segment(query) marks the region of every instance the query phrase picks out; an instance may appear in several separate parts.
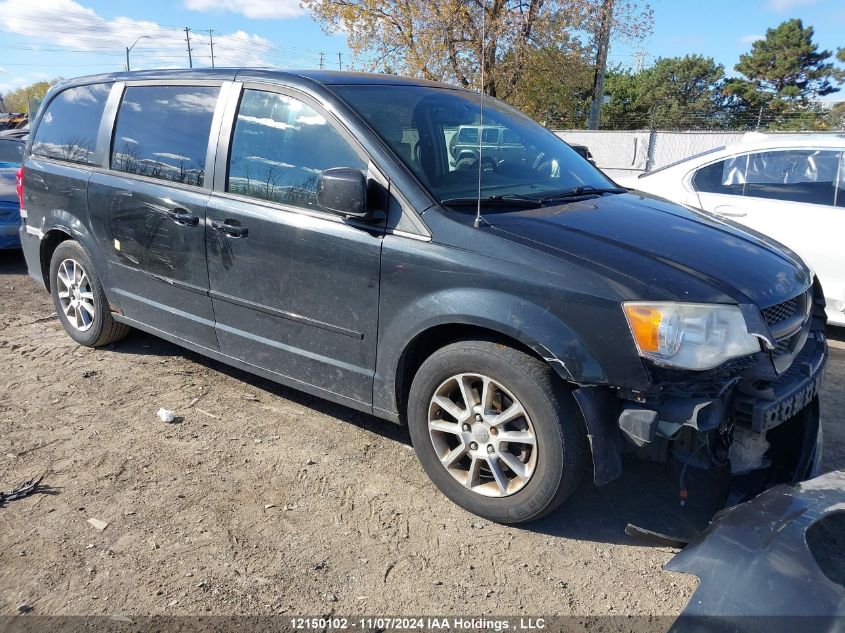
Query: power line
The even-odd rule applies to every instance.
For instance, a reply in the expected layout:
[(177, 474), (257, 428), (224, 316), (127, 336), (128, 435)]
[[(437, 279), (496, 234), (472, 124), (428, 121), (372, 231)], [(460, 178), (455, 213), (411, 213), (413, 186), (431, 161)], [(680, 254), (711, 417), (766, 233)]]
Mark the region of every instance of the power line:
[[(0, 44), (0, 50), (20, 50), (47, 53), (64, 53), (101, 55), (110, 57), (125, 56), (126, 34), (113, 32), (107, 23), (100, 19), (71, 16), (74, 43), (65, 45), (56, 43), (56, 33), (53, 21), (42, 18), (33, 18), (28, 21), (25, 42), (7, 40)], [(325, 51), (272, 43), (262, 38), (252, 40), (220, 33), (210, 29), (208, 33), (209, 52), (212, 66), (221, 58), (234, 65), (276, 65), (301, 67), (312, 66), (319, 54), (321, 63), (325, 66)], [(203, 55), (194, 55), (191, 38), (203, 37), (191, 32), (190, 27), (157, 26), (154, 31), (147, 31), (149, 39), (155, 39), (155, 47), (139, 47), (133, 53), (134, 59), (145, 60), (142, 65), (147, 66), (158, 61), (180, 60), (179, 52), (188, 44), (189, 67), (193, 67), (194, 58), (209, 58)], [(33, 39), (52, 38), (51, 43), (40, 46), (33, 44)], [(338, 52), (338, 64), (342, 69), (342, 52)], [(178, 39), (183, 39), (184, 43), (180, 45)]]

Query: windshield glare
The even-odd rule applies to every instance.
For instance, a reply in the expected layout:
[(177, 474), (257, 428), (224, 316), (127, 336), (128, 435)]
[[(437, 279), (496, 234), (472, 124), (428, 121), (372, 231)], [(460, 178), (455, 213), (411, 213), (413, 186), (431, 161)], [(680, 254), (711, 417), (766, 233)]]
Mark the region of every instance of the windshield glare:
[(516, 110), (492, 97), (484, 96), (483, 125), (478, 94), (457, 90), (419, 86), (335, 86), (335, 91), (366, 119), (375, 130), (439, 200), (474, 198), (478, 196), (478, 170), (480, 157), (482, 199), (493, 196), (542, 198), (578, 187), (610, 188), (615, 185), (555, 135)]

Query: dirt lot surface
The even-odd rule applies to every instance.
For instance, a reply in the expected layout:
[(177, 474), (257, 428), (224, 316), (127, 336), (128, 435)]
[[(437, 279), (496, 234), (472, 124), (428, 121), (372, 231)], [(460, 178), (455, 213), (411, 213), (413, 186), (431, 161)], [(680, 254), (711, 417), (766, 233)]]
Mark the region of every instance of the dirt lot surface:
[[(478, 519), (448, 502), (426, 479), (401, 428), (245, 374), (138, 332), (116, 346), (93, 351), (76, 345), (65, 335), (53, 313), (50, 297), (25, 275), (22, 256), (0, 253), (0, 489), (8, 489), (42, 471), (48, 491), (0, 507), (0, 614), (12, 614), (24, 602), (37, 614), (410, 614), (677, 614), (695, 588), (695, 578), (660, 569), (676, 551), (635, 541), (623, 535), (625, 523), (656, 514), (651, 481), (676, 481), (676, 474), (632, 469), (628, 477), (600, 490), (585, 482), (567, 506), (538, 524), (512, 529)], [(845, 467), (845, 436), (840, 419), (845, 402), (845, 351), (833, 351), (823, 398), (823, 414), (827, 424), (825, 470)], [(155, 417), (159, 406), (174, 410), (179, 418), (169, 425)], [(108, 523), (101, 532), (88, 519)]]

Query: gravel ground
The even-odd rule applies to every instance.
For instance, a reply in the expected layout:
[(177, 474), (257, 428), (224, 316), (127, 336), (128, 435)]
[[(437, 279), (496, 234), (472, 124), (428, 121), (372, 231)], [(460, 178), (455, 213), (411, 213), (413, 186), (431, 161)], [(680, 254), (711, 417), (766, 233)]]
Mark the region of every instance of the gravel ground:
[[(26, 276), (21, 255), (0, 252), (0, 489), (8, 489), (42, 471), (47, 491), (0, 507), (0, 614), (13, 614), (20, 603), (28, 603), (36, 614), (445, 614), (466, 615), (577, 614), (678, 614), (697, 584), (693, 577), (661, 570), (676, 551), (632, 540), (623, 534), (624, 525), (658, 515), (657, 490), (675, 477), (660, 465), (634, 466), (623, 480), (599, 490), (586, 482), (566, 506), (549, 518), (524, 528), (505, 527), (480, 520), (450, 503), (426, 480), (402, 428), (240, 372), (139, 332), (120, 344), (96, 351), (76, 346), (61, 330), (48, 295)], [(845, 404), (845, 351), (834, 350), (823, 395), (823, 414), (827, 423), (825, 470), (845, 467), (845, 437), (838, 413)], [(158, 407), (173, 409), (179, 417), (170, 425), (157, 419)], [(108, 523), (101, 532), (88, 519)]]

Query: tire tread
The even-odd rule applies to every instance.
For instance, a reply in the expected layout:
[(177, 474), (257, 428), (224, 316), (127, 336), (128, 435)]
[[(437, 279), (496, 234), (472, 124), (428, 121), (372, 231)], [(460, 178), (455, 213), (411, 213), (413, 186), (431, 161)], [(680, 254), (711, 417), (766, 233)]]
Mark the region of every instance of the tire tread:
[[(74, 251), (73, 255), (85, 261), (86, 268), (100, 307), (100, 331), (96, 338), (92, 341), (79, 340), (79, 336), (65, 328), (69, 335), (80, 344), (90, 347), (99, 347), (120, 341), (131, 331), (131, 327), (115, 320), (110, 311), (109, 304), (99, 277), (94, 269), (91, 258), (85, 248), (75, 240), (69, 239), (60, 243), (54, 252), (50, 264), (50, 274), (52, 279), (54, 272), (54, 265), (56, 261), (69, 255)], [(58, 303), (54, 294), (54, 300), (58, 312)]]
[[(539, 519), (557, 509), (577, 488), (590, 461), (585, 425), (568, 387), (547, 363), (525, 352), (495, 340), (475, 337), (456, 341), (433, 352), (420, 366), (411, 389), (415, 397), (409, 398), (409, 406), (419, 398), (417, 380), (423, 376), (440, 361), (457, 353), (464, 354), (468, 353), (482, 357), (492, 354), (501, 358), (511, 367), (537, 385), (550, 410), (557, 412), (555, 423), (564, 453), (564, 470), (569, 469), (568, 473), (562, 472), (555, 493), (544, 506), (533, 513), (516, 520), (508, 520), (509, 523), (522, 523)], [(410, 424), (412, 415), (410, 409), (407, 413)]]

